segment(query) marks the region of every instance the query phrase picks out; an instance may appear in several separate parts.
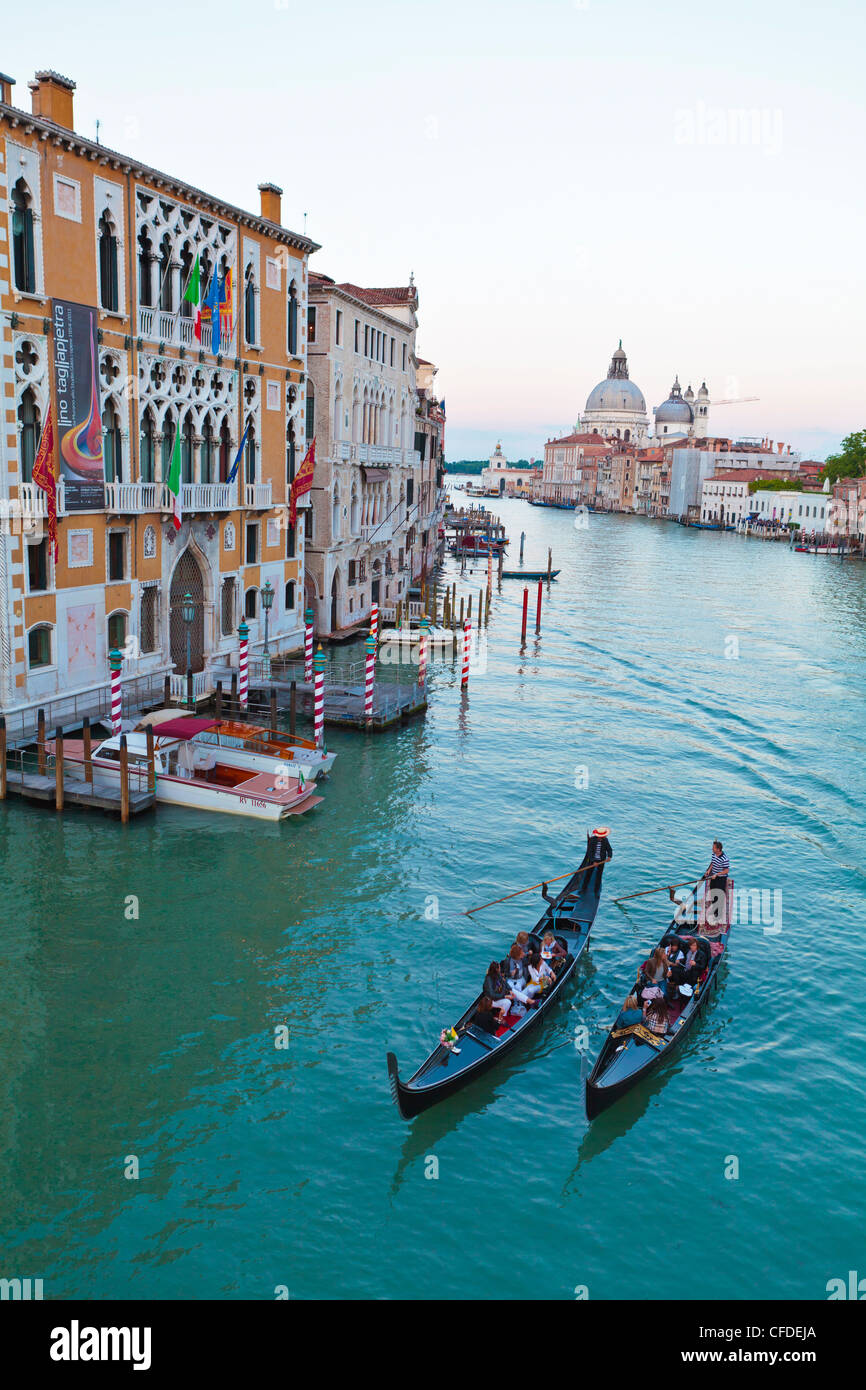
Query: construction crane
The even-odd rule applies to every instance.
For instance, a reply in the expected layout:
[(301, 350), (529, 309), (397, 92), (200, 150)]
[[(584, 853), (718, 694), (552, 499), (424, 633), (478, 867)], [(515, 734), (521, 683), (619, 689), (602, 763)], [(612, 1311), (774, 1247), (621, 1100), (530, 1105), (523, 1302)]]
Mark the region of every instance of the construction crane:
[(758, 401), (761, 398), (755, 397), (746, 397), (742, 398), (729, 398), (711, 402), (712, 409), (718, 406), (723, 406), (731, 404), (735, 404)]

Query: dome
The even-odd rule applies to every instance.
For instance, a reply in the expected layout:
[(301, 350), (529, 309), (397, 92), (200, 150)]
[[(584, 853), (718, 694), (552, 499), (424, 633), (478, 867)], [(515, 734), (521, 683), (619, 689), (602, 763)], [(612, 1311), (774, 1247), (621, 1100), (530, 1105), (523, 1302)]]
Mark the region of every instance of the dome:
[(646, 406), (644, 398), (638, 387), (627, 378), (608, 378), (597, 385), (590, 393), (587, 399), (585, 408), (586, 412), (597, 411), (612, 413), (624, 412), (646, 414)]
[(670, 424), (690, 426), (695, 419), (691, 405), (683, 397), (678, 378), (676, 378), (671, 390), (668, 400), (654, 410), (656, 424)]

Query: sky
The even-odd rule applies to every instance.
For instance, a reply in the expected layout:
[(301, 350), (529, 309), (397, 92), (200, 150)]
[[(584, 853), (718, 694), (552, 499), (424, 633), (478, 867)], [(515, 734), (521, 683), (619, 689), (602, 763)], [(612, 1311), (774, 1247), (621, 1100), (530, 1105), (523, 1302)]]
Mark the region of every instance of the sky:
[(447, 457), (486, 457), (500, 438), (509, 457), (541, 456), (545, 439), (572, 427), (620, 338), (650, 410), (666, 398), (675, 374), (696, 389), (705, 378), (713, 399), (759, 398), (710, 410), (710, 433), (774, 438), (821, 459), (866, 420), (863, 392), (864, 230), (866, 121), (862, 76), (866, 6), (844, 0), (819, 6), (755, 0), (696, 6), (692, 0), (495, 0), (347, 4), (342, 0), (209, 0), (208, 5), (151, 0), (145, 8), (81, 0), (71, 25), (68, 4), (45, 0), (5, 27), (1, 68), (17, 80), (14, 103), (29, 109), (28, 82), (37, 68), (51, 67), (76, 80), (75, 129), (119, 150), (257, 212), (261, 180), (283, 186), (283, 222), (322, 244), (310, 265), (341, 280), (373, 285), (406, 284), (412, 271), (420, 294), (418, 352), (439, 365), (437, 386), (447, 405)]

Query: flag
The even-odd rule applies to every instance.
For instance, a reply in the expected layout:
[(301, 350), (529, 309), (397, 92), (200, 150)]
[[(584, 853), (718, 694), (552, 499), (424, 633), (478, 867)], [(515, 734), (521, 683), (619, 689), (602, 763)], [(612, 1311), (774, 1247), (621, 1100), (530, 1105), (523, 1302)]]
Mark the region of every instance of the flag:
[(309, 446), (303, 461), (291, 485), (290, 496), (290, 525), (294, 529), (297, 519), (297, 499), (311, 490), (313, 481), (313, 473), (315, 465), (315, 436)]
[(53, 550), (54, 560), (57, 564), (58, 554), (57, 521), (57, 489), (54, 465), (54, 429), (50, 402), (48, 408), (32, 470), (32, 481), (46, 494), (49, 538)]
[(238, 450), (230, 471), (226, 480), (229, 484), (233, 482), (237, 474), (240, 464), (252, 421), (250, 420), (247, 424), (240, 442)]
[(197, 340), (201, 343), (201, 282), (200, 259), (197, 254), (183, 295), (183, 301), (187, 302), (194, 306), (195, 312), (194, 332)]
[(233, 276), (231, 268), (227, 268), (224, 284), (224, 300), (219, 309), (220, 323), (221, 343), (225, 345), (227, 351), (230, 349), (233, 337)]
[(203, 319), (210, 321), (212, 332), (212, 340), (211, 351), (215, 356), (220, 352), (221, 325), (221, 314), (220, 307), (225, 301), (225, 285), (220, 279), (215, 269), (202, 306), (207, 312), (203, 314)]
[(175, 431), (174, 443), (168, 477), (165, 481), (169, 491), (173, 496), (173, 523), (176, 531), (180, 531), (182, 514), (181, 487), (181, 432), (178, 424)]

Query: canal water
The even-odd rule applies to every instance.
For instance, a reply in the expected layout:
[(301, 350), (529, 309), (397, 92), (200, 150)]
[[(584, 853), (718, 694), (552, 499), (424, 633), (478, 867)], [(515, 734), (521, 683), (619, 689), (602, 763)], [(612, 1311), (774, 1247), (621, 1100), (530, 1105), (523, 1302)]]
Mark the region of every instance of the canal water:
[[(863, 994), (866, 614), (866, 566), (643, 519), (592, 515), (582, 529), (571, 514), (502, 501), (515, 566), (523, 528), (527, 566), (545, 566), (549, 546), (561, 575), (544, 601), (542, 634), (519, 649), (521, 584), (507, 580), (494, 595), (486, 650), (475, 650), (468, 698), (461, 698), (456, 665), (434, 662), (428, 716), (389, 734), (328, 733), (339, 755), (319, 808), (278, 827), (164, 807), (132, 825), (8, 803), (0, 808), (0, 1167), (2, 1276), (43, 1278), (45, 1297), (179, 1298), (368, 1297), (571, 1298), (825, 1298), (827, 1281), (862, 1267), (866, 1176), (862, 1160), (866, 1056)], [(590, 945), (564, 1000), (540, 1031), (497, 1072), (408, 1125), (390, 1097), (384, 1054), (393, 1048), (407, 1076), (478, 989), (488, 963), (541, 914), (535, 892), (468, 918), (464, 909), (577, 866), (590, 826), (609, 823), (614, 852)], [(580, 1028), (588, 1028), (590, 1062), (640, 962), (668, 921), (666, 894), (615, 906), (612, 897), (702, 872), (715, 835), (724, 841), (737, 887), (761, 890), (750, 921), (737, 923), (719, 989), (682, 1053), (589, 1127), (582, 1108)], [(465, 577), (466, 594), (485, 581), (483, 565)]]

